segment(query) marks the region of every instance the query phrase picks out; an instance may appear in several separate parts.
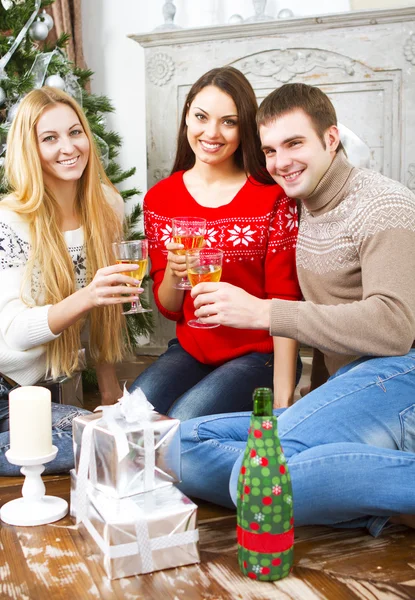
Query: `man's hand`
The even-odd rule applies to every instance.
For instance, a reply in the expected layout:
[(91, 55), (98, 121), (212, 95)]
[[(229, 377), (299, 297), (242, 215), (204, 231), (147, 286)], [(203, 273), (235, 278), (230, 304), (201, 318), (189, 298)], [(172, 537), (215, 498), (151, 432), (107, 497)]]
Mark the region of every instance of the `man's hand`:
[(195, 314), (203, 323), (218, 324), (241, 329), (257, 329), (268, 330), (270, 317), (270, 300), (260, 299), (249, 294), (240, 288), (224, 282), (216, 283), (200, 283), (192, 289), (191, 294), (194, 298)]

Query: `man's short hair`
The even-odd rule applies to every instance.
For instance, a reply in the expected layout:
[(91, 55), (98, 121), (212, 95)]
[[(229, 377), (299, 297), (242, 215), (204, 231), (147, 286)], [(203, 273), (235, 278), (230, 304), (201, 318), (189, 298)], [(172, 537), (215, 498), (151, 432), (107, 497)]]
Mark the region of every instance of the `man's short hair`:
[[(324, 134), (332, 125), (337, 126), (337, 117), (336, 112), (332, 103), (326, 94), (316, 87), (301, 83), (293, 83), (284, 85), (270, 93), (263, 101), (260, 106), (257, 115), (257, 126), (267, 125), (279, 117), (289, 112), (299, 109), (304, 111), (309, 117), (317, 134), (325, 148)], [(344, 148), (340, 142), (336, 152)]]

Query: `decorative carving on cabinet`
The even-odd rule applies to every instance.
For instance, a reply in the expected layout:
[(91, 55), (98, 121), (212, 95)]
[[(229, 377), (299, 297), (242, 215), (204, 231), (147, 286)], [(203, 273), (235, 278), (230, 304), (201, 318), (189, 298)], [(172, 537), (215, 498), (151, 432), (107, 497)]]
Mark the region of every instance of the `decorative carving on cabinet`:
[(158, 86), (163, 86), (167, 84), (173, 76), (175, 69), (175, 64), (171, 57), (164, 53), (157, 53), (148, 61), (147, 68), (148, 77), (152, 83)]
[(251, 74), (258, 77), (272, 78), (276, 82), (287, 83), (297, 76), (312, 72), (315, 68), (335, 70), (341, 71), (344, 75), (349, 76), (355, 75), (355, 69), (356, 61), (334, 52), (304, 48), (290, 48), (283, 50), (274, 50), (257, 53), (234, 62), (232, 65), (241, 70), (246, 74)]

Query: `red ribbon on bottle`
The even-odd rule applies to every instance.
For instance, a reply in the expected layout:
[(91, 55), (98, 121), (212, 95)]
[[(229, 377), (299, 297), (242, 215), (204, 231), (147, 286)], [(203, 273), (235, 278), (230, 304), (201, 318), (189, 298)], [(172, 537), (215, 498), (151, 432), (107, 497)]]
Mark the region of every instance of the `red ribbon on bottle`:
[(238, 544), (249, 551), (263, 553), (274, 553), (283, 552), (290, 549), (294, 543), (294, 528), (292, 528), (286, 532), (278, 534), (272, 534), (267, 532), (261, 533), (253, 533), (237, 526), (237, 540)]

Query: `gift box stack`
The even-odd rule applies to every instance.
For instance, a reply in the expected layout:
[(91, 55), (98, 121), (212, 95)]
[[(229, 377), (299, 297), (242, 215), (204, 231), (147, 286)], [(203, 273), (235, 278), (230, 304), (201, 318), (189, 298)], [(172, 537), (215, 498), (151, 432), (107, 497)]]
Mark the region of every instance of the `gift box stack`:
[(137, 389), (130, 395), (126, 390), (117, 405), (100, 407), (100, 412), (75, 418), (73, 422), (73, 432), (75, 468), (71, 473), (71, 514), (80, 525), (82, 534), (93, 539), (103, 557), (104, 568), (110, 580), (199, 562), (197, 519), (197, 506), (173, 485), (180, 481), (180, 421), (158, 414), (147, 400), (141, 390)]

